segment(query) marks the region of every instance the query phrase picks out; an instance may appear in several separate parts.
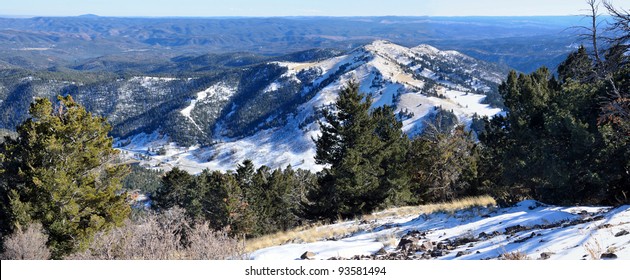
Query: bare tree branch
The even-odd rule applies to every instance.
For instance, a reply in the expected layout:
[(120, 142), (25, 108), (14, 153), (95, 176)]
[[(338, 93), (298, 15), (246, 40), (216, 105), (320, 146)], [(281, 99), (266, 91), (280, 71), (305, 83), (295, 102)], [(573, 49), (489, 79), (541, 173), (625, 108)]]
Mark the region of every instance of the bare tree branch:
[(597, 0), (586, 0), (586, 2), (589, 6), (589, 14), (588, 16), (591, 20), (592, 25), (590, 29), (591, 33), (590, 38), (592, 42), (593, 50), (596, 61), (598, 68), (602, 63), (599, 53), (598, 46), (597, 38), (598, 40), (598, 25), (597, 20), (599, 16), (598, 12), (599, 4)]

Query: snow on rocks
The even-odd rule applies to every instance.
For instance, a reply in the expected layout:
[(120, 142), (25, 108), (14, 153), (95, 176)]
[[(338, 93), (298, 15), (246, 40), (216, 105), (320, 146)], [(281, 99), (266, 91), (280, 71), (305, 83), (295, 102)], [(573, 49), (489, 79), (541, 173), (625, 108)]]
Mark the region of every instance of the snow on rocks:
[[(444, 212), (418, 216), (391, 218), (375, 221), (372, 229), (359, 231), (346, 238), (309, 243), (284, 245), (262, 249), (251, 253), (251, 258), (259, 260), (272, 260), (293, 259), (306, 251), (313, 252), (316, 259), (444, 259), (475, 260), (507, 258), (513, 256), (530, 259), (570, 260), (591, 259), (630, 259), (630, 206), (610, 207), (563, 207), (547, 205), (530, 199), (508, 208), (486, 207), (479, 207), (448, 213)], [(393, 247), (384, 246), (380, 241), (384, 235), (398, 236), (398, 246)], [(352, 226), (346, 222), (343, 226)]]

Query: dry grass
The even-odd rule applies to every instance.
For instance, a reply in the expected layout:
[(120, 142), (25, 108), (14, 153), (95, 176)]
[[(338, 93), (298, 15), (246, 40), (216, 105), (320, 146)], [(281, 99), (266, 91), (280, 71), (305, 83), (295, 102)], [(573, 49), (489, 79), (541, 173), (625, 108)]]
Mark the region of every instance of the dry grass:
[(587, 242), (584, 246), (585, 249), (588, 254), (591, 258), (593, 260), (599, 260), (601, 257), (603, 250), (601, 245), (597, 239), (593, 238), (591, 238), (591, 240)]
[[(252, 239), (246, 241), (246, 252), (252, 252), (264, 248), (295, 242), (298, 243), (306, 243), (345, 236), (355, 233), (362, 229), (360, 225), (360, 221), (367, 221), (380, 219), (390, 217), (399, 217), (433, 213), (441, 211), (450, 212), (477, 206), (485, 206), (496, 205), (496, 201), (491, 196), (480, 196), (461, 199), (446, 203), (432, 204), (394, 208), (363, 216), (357, 220), (353, 221), (345, 221), (351, 225), (345, 226), (328, 225), (316, 224), (297, 228), (290, 231), (276, 233)], [(393, 237), (385, 243), (398, 242)]]
[(399, 238), (394, 232), (388, 234), (380, 236), (376, 239), (377, 242), (381, 242), (382, 243), (384, 247), (394, 247), (398, 244), (399, 240)]
[(522, 252), (518, 251), (515, 251), (511, 252), (503, 253), (499, 258), (499, 259), (504, 260), (530, 260), (529, 256), (526, 254)]
[(390, 209), (368, 215), (362, 217), (363, 220), (373, 220), (391, 217), (413, 216), (423, 214), (430, 214), (438, 212), (454, 212), (460, 210), (478, 206), (484, 207), (487, 206), (495, 206), (496, 202), (491, 196), (480, 196), (478, 197), (471, 197), (460, 199), (446, 203), (429, 204), (417, 206), (411, 206), (395, 208)]
[(360, 230), (358, 221), (345, 221), (352, 224), (346, 226), (324, 225), (319, 223), (294, 229), (289, 231), (275, 233), (252, 239), (246, 241), (245, 251), (252, 252), (264, 248), (290, 243), (308, 243), (328, 239), (332, 239), (347, 236)]

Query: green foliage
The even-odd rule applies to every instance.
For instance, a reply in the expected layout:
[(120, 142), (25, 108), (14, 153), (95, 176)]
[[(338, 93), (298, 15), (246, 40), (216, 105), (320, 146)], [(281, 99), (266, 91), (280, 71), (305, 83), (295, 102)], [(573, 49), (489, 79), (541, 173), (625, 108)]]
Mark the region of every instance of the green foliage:
[(483, 188), (491, 190), (505, 202), (530, 197), (552, 203), (622, 203), (628, 201), (627, 195), (630, 191), (628, 171), (628, 112), (626, 99), (628, 86), (628, 66), (619, 62), (627, 59), (625, 54), (614, 54), (609, 51), (606, 61), (599, 65), (589, 56), (584, 48), (580, 47), (575, 53), (570, 54), (558, 68), (558, 81), (543, 67), (530, 75), (511, 73), (499, 89), (508, 110), (506, 116), (499, 116), (487, 121), (479, 138), (484, 146), (481, 153), (480, 184)]
[[(604, 155), (602, 161), (606, 171), (605, 176), (606, 180), (610, 182), (607, 189), (608, 197), (608, 202), (612, 204), (621, 204), (630, 202), (630, 62), (630, 57), (628, 54), (628, 45), (616, 46), (607, 51), (606, 59), (607, 69), (612, 69), (615, 71), (608, 74), (608, 81), (604, 83), (605, 87), (600, 91), (604, 92), (603, 100), (598, 121), (600, 126), (600, 130), (603, 135), (605, 144)], [(630, 20), (630, 16), (626, 15), (625, 20), (625, 24)], [(625, 35), (626, 39), (630, 35), (626, 31)]]
[(161, 177), (163, 174), (163, 172), (149, 169), (142, 167), (136, 164), (132, 164), (130, 167), (130, 173), (122, 181), (123, 189), (130, 191), (139, 190), (144, 193), (153, 193), (160, 187), (161, 183)]
[(206, 218), (218, 228), (228, 227), (233, 235), (246, 235), (250, 233), (254, 222), (250, 207), (246, 200), (243, 192), (235, 177), (231, 174), (223, 174), (218, 171), (210, 172), (206, 170), (199, 177), (200, 182), (198, 186), (202, 192), (202, 196), (205, 200), (202, 203), (203, 211), (207, 213)]
[(561, 82), (565, 82), (569, 79), (579, 82), (587, 82), (595, 78), (595, 70), (593, 66), (593, 62), (589, 56), (584, 46), (580, 46), (577, 51), (570, 54), (569, 55), (566, 60), (561, 63), (558, 67), (558, 77)]
[(308, 189), (315, 183), (314, 175), (308, 171), (300, 170), (295, 170), (291, 168), (271, 170), (267, 167), (263, 166), (256, 170), (252, 162), (247, 160), (238, 166), (236, 172), (222, 173), (218, 171), (205, 170), (197, 176), (190, 175), (186, 172), (176, 168), (166, 173), (162, 180), (162, 184), (153, 195), (154, 207), (160, 209), (167, 209), (177, 206), (185, 209), (188, 216), (195, 220), (201, 221), (208, 220), (214, 229), (229, 229), (231, 234), (237, 236), (244, 235), (250, 237), (291, 229), (303, 223), (302, 202)]
[(194, 182), (195, 178), (187, 172), (176, 167), (170, 171), (166, 173), (164, 177), (162, 177), (162, 183), (152, 196), (154, 206), (159, 209), (168, 209), (174, 206), (178, 206), (187, 210), (187, 214), (195, 216), (196, 215), (200, 215), (198, 211), (193, 211), (185, 206), (192, 204), (199, 204), (198, 200), (201, 200), (201, 195), (196, 193), (194, 189)]
[(409, 170), (413, 179), (413, 191), (418, 202), (442, 202), (468, 195), (479, 195), (478, 191), (474, 189), (477, 175), (477, 166), (479, 159), (477, 146), (471, 132), (466, 132), (463, 126), (457, 126), (453, 133), (441, 131), (433, 125), (429, 125), (422, 136), (414, 139), (408, 157), (410, 163)]
[[(424, 124), (429, 127), (423, 131), (423, 134), (432, 134), (438, 133), (445, 134), (450, 134), (459, 123), (457, 116), (452, 111), (447, 111), (440, 107), (436, 107), (435, 112)], [(433, 137), (430, 135), (428, 135), (428, 137)]]
[(104, 118), (91, 115), (68, 96), (59, 98), (59, 105), (55, 107), (48, 99), (38, 99), (32, 104), (29, 110), (31, 117), (18, 127), (18, 139), (9, 139), (0, 146), (0, 182), (2, 201), (2, 233), (11, 232), (17, 224), (24, 226), (31, 221), (41, 222), (49, 236), (48, 243), (53, 258), (60, 258), (65, 255), (85, 248), (96, 232), (118, 225), (128, 216), (130, 210), (121, 191), (121, 181), (128, 172), (126, 165), (115, 165), (110, 163), (118, 152), (112, 148), (112, 138), (108, 137), (110, 127)]
[(413, 200), (411, 191), (409, 187), (410, 181), (407, 170), (408, 164), (406, 161), (410, 143), (408, 136), (402, 130), (402, 123), (396, 118), (393, 107), (385, 106), (374, 109), (371, 116), (376, 124), (375, 134), (378, 138), (379, 146), (377, 152), (372, 154), (380, 169), (384, 172), (379, 178), (380, 189), (378, 191), (385, 198), (378, 207), (398, 206), (405, 205)]
[[(279, 169), (273, 170), (263, 166), (254, 172), (250, 161), (245, 161), (237, 170), (237, 179), (241, 182), (249, 182), (242, 184), (245, 193), (246, 199), (251, 207), (256, 223), (251, 233), (254, 236), (266, 234), (278, 231), (285, 231), (300, 225), (303, 221), (301, 210), (301, 203), (308, 187), (312, 182), (307, 181), (313, 176), (311, 173), (300, 170), (295, 171), (290, 166), (283, 170)], [(308, 177), (302, 177), (305, 173)]]
[(340, 217), (349, 217), (373, 211), (387, 202), (396, 203), (407, 198), (405, 181), (406, 177), (396, 169), (402, 165), (400, 161), (404, 156), (408, 147), (408, 138), (402, 132), (400, 123), (396, 119), (391, 108), (385, 107), (370, 112), (371, 98), (359, 93), (357, 83), (350, 83), (340, 91), (338, 100), (329, 108), (323, 109), (324, 121), (319, 122), (322, 132), (322, 136), (315, 141), (317, 149), (315, 160), (319, 164), (328, 166), (319, 174), (318, 188), (309, 193), (309, 214), (315, 218), (335, 219)]

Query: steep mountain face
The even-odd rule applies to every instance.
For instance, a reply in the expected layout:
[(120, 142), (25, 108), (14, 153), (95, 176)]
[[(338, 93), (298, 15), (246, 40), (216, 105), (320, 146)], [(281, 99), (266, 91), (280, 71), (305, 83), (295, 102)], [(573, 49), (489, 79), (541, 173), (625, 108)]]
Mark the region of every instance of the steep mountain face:
[[(143, 134), (120, 142), (121, 148), (152, 166), (166, 169), (177, 166), (193, 172), (198, 172), (205, 168), (226, 170), (232, 169), (244, 159), (252, 159), (255, 164), (276, 167), (291, 165), (297, 168), (316, 170), (322, 168), (316, 165), (313, 158), (315, 149), (312, 139), (320, 133), (316, 122), (321, 108), (335, 101), (339, 89), (352, 80), (359, 82), (360, 90), (373, 98), (373, 107), (394, 106), (403, 122), (405, 131), (411, 136), (420, 133), (427, 122), (440, 112), (452, 112), (459, 122), (468, 124), (474, 114), (482, 115), (494, 115), (502, 110), (483, 103), (485, 99), (496, 101), (496, 88), (506, 74), (504, 70), (493, 65), (476, 60), (454, 51), (442, 51), (427, 45), (407, 48), (384, 41), (376, 41), (344, 55), (322, 60), (307, 62), (270, 62), (245, 69), (240, 80), (217, 79), (206, 88), (197, 92), (177, 111), (181, 121), (177, 126), (187, 128), (180, 131), (193, 132), (210, 142), (184, 148), (170, 141), (173, 135), (168, 133)], [(161, 132), (170, 130), (163, 128)]]
[[(154, 65), (164, 70), (139, 73), (89, 71), (80, 69), (63, 72), (33, 72), (26, 70), (0, 70), (0, 128), (13, 129), (26, 118), (29, 104), (33, 98), (70, 94), (90, 111), (106, 117), (113, 126), (112, 135), (120, 140), (118, 144), (131, 158), (140, 159), (152, 166), (167, 169), (177, 165), (194, 173), (206, 168), (227, 170), (233, 168), (244, 159), (252, 159), (256, 164), (277, 167), (291, 165), (295, 167), (315, 170), (322, 168), (314, 164), (314, 145), (312, 139), (320, 133), (317, 124), (321, 108), (335, 101), (339, 89), (352, 80), (360, 83), (360, 90), (373, 98), (373, 107), (388, 105), (395, 107), (407, 133), (412, 136), (421, 132), (427, 121), (433, 121), (437, 114), (448, 115), (454, 121), (469, 123), (473, 115), (492, 115), (498, 113), (501, 105), (496, 88), (508, 71), (503, 68), (477, 60), (454, 51), (442, 51), (427, 45), (408, 48), (385, 41), (375, 41), (345, 54), (327, 50), (313, 50), (267, 59), (247, 54), (209, 55), (194, 57), (179, 56), (164, 64)], [(100, 67), (108, 68), (104, 60)]]

